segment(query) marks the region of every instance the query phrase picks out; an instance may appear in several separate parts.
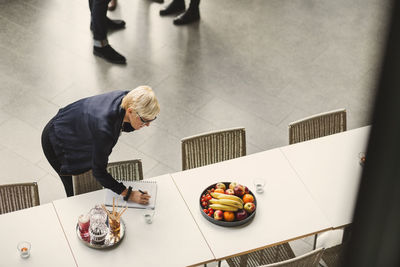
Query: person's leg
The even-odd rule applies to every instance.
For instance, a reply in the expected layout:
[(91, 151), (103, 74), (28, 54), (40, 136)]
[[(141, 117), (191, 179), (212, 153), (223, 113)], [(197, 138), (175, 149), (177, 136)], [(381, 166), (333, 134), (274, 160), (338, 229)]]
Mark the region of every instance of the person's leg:
[(185, 9), (185, 1), (183, 0), (173, 0), (171, 3), (159, 12), (160, 16), (162, 16), (174, 14), (183, 12)]
[[(107, 7), (110, 0), (89, 0), (89, 4), (91, 12), (91, 28), (93, 32), (94, 43), (93, 52), (94, 55), (101, 57), (112, 63), (121, 64), (126, 64), (126, 58), (120, 54), (116, 51), (108, 44), (107, 35), (107, 28), (111, 26), (112, 27), (115, 25), (114, 21), (107, 18)], [(125, 26), (125, 22), (119, 21), (116, 23), (123, 27)]]
[(93, 36), (95, 40), (101, 41), (107, 39), (107, 18), (106, 16), (107, 12), (107, 8), (108, 2), (111, 0), (89, 0), (89, 4), (91, 13), (91, 28), (93, 32)]
[(200, 16), (199, 9), (200, 0), (191, 0), (189, 7), (185, 12), (174, 19), (173, 23), (176, 25), (183, 25), (198, 21), (200, 20)]
[[(42, 143), (43, 153), (44, 151), (45, 156), (52, 167), (58, 174), (60, 173), (61, 164), (58, 159), (55, 153), (52, 145), (49, 138), (49, 132), (51, 125), (51, 120), (45, 127), (42, 133), (41, 141)], [(66, 193), (67, 197), (73, 196), (73, 194), (72, 176), (63, 176), (59, 175), (60, 177), (64, 186)]]

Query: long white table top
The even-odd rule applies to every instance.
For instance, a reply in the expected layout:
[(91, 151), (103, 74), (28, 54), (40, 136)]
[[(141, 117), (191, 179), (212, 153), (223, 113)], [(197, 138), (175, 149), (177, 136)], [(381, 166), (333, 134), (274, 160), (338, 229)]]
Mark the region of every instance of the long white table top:
[[(268, 151), (185, 171), (171, 174), (176, 184), (206, 240), (217, 259), (223, 259), (241, 253), (280, 243), (317, 232), (325, 230), (330, 228), (330, 224), (317, 205), (282, 153), (278, 148)], [(253, 178), (263, 178), (266, 182), (264, 194), (256, 194), (257, 204), (256, 216), (248, 225), (236, 227), (222, 227), (211, 223), (202, 216), (199, 205), (199, 199), (203, 190), (211, 184), (219, 182), (237, 182), (246, 186), (255, 194), (255, 189), (253, 183)]]
[[(56, 214), (53, 204), (46, 204), (40, 206), (0, 215), (0, 234), (2, 242), (0, 242), (0, 266), (35, 266), (39, 267), (48, 266), (76, 266), (74, 259), (63, 231)], [(31, 245), (31, 253), (29, 258), (21, 258), (16, 245), (21, 241), (28, 241)]]
[(370, 126), (368, 126), (344, 132), (291, 145), (280, 148), (283, 153), (314, 199), (328, 219), (333, 228), (340, 227), (351, 223), (361, 175), (362, 167), (359, 163), (359, 152), (366, 152), (366, 148), (370, 129)]
[(104, 190), (97, 191), (60, 200), (54, 201), (54, 205), (59, 216), (61, 223), (79, 267), (92, 266), (168, 266), (175, 267), (192, 265), (212, 261), (214, 257), (173, 182), (169, 174), (149, 179), (157, 181), (157, 195), (155, 212), (152, 224), (147, 224), (143, 217), (145, 210), (139, 209), (128, 209), (122, 217), (126, 225), (126, 236), (116, 248), (108, 250), (98, 250), (88, 247), (79, 240), (76, 234), (75, 229), (79, 215), (87, 212), (97, 204), (104, 203)]

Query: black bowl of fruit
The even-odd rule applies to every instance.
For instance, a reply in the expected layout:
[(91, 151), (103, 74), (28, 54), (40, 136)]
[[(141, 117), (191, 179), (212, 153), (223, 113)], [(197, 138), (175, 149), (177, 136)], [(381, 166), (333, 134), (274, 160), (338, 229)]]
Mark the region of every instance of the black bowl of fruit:
[(228, 227), (243, 225), (252, 220), (255, 216), (257, 203), (254, 195), (247, 187), (234, 182), (221, 182), (208, 186), (202, 193), (199, 200), (200, 202), (200, 212), (207, 220), (217, 225)]

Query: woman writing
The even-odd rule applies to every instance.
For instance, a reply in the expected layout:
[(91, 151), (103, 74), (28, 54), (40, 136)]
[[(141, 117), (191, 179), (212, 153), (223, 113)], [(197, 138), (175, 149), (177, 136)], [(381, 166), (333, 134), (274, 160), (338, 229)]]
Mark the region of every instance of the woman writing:
[(68, 197), (73, 195), (72, 175), (76, 175), (91, 170), (96, 180), (103, 186), (121, 195), (127, 200), (147, 205), (150, 195), (128, 190), (124, 185), (113, 178), (106, 170), (109, 156), (122, 131), (127, 132), (138, 130), (145, 126), (149, 126), (159, 113), (160, 109), (157, 98), (151, 88), (147, 86), (140, 86), (130, 91), (115, 91), (82, 99), (75, 102), (61, 109), (49, 122), (45, 127), (42, 134), (42, 147), (45, 155), (50, 164), (60, 177)]

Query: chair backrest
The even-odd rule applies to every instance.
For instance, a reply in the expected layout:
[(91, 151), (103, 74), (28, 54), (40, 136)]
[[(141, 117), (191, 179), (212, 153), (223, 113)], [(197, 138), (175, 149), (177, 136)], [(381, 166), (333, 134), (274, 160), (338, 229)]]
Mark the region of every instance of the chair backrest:
[(0, 185), (0, 214), (2, 214), (27, 208), (35, 206), (40, 205), (38, 186), (36, 182), (31, 183), (24, 183), (16, 184)]
[(246, 154), (246, 146), (245, 129), (241, 127), (242, 128), (236, 128), (210, 132), (184, 138), (181, 140), (182, 150), (182, 169), (185, 170), (219, 162), (247, 155)]
[(261, 250), (255, 251), (242, 255), (226, 259), (227, 262), (230, 267), (255, 267), (259, 266), (263, 264), (268, 264), (286, 260), (296, 257), (288, 242), (271, 247), (268, 247)]
[(319, 262), (323, 253), (324, 253), (324, 249), (323, 248), (319, 248), (310, 252), (294, 258), (288, 260), (261, 266), (264, 267), (311, 267), (315, 267), (319, 266)]
[(293, 122), (289, 124), (289, 144), (292, 144), (304, 141), (337, 133), (341, 132), (346, 131), (347, 126), (346, 117), (346, 109), (339, 109), (315, 115)]
[(325, 250), (322, 256), (322, 260), (325, 262), (328, 267), (336, 267), (341, 266), (343, 255), (343, 248), (344, 246), (342, 242), (341, 244), (325, 249)]
[[(107, 171), (117, 180), (122, 181), (128, 181), (143, 180), (143, 176), (142, 163), (140, 159), (133, 160), (116, 162), (109, 163), (107, 167)], [(102, 186), (94, 177), (91, 170), (90, 170), (82, 174), (73, 176), (73, 181), (74, 195), (77, 195), (93, 191), (99, 190), (103, 188)]]

